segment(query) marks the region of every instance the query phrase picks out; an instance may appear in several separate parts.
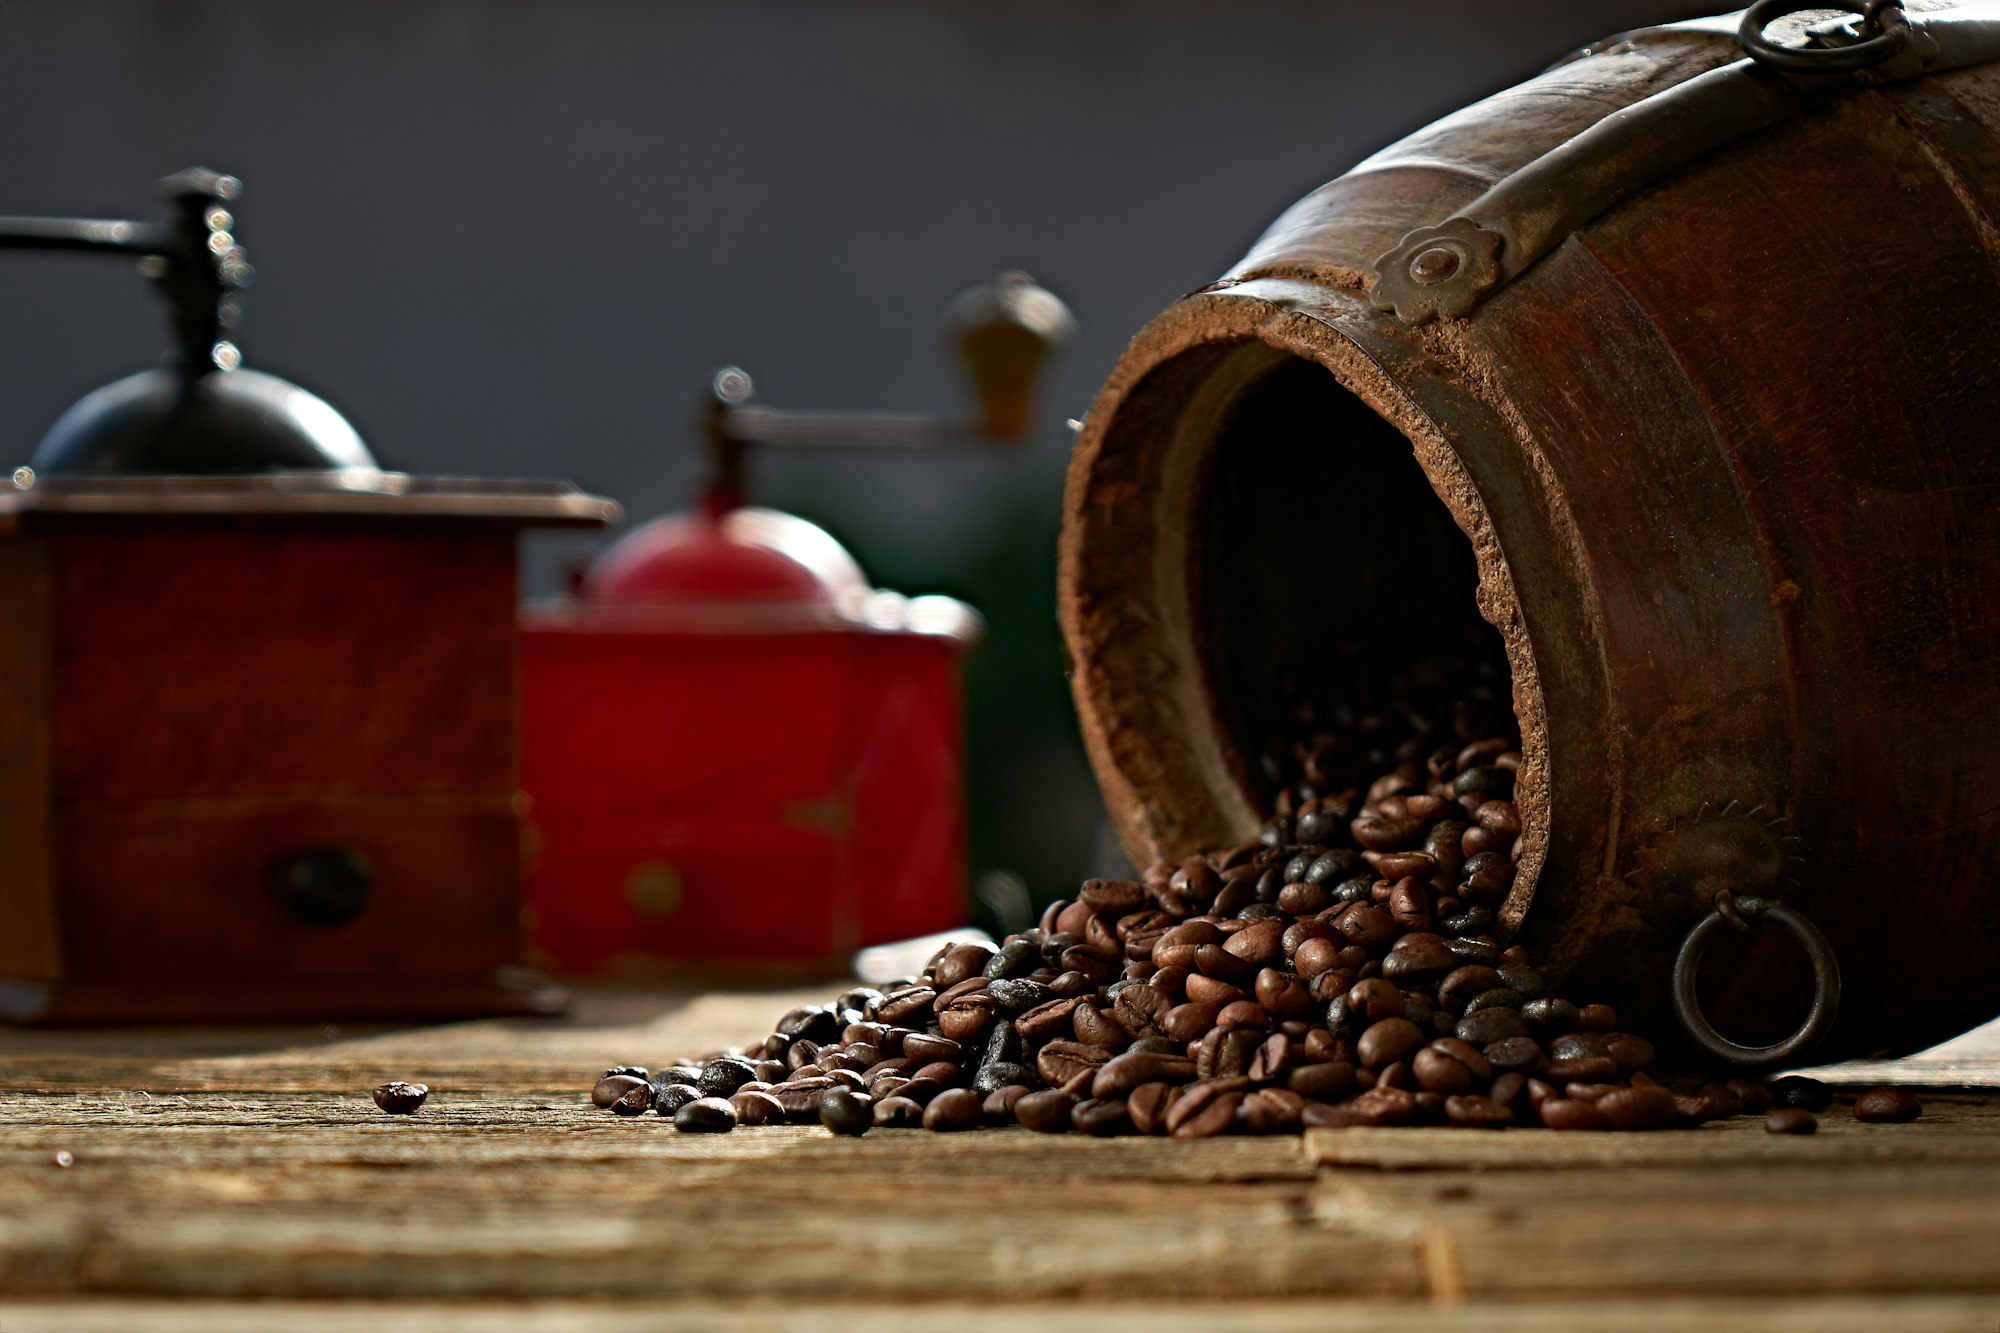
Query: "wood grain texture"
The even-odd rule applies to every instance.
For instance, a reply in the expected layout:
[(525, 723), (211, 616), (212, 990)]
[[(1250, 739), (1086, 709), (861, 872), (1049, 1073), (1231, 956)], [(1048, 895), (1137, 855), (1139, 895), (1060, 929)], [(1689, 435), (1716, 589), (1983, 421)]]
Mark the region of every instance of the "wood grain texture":
[[(878, 1132), (854, 1141), (799, 1126), (684, 1137), (656, 1116), (624, 1121), (587, 1105), (587, 1085), (612, 1061), (660, 1062), (746, 1043), (815, 991), (742, 995), (587, 991), (567, 1018), (394, 1029), (223, 1029), (0, 1032), (0, 1293), (0, 1329), (237, 1328), (249, 1314), (213, 1303), (255, 1296), (262, 1326), (559, 1329), (706, 1319), (747, 1328), (822, 1326), (1012, 1328), (1079, 1317), (1102, 1329), (1208, 1327), (1234, 1313), (1270, 1328), (1346, 1328), (1417, 1308), (1442, 1329), (1696, 1328), (1750, 1313), (1766, 1328), (1984, 1328), (2000, 1305), (1992, 1237), (2000, 1232), (2000, 1106), (1975, 1096), (1931, 1100), (1914, 1126), (1863, 1126), (1831, 1113), (1815, 1139), (1769, 1137), (1755, 1119), (1649, 1136), (1382, 1129), (1198, 1142), (1039, 1136), (1017, 1129), (956, 1135)], [(410, 1119), (380, 1114), (365, 1089), (393, 1076), (430, 1082), (432, 1102)]]

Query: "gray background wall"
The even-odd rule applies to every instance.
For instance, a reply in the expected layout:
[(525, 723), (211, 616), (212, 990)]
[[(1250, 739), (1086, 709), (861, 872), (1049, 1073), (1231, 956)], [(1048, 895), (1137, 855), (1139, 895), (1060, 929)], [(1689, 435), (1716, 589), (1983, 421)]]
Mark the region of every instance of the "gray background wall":
[[(239, 333), (249, 363), (315, 387), (350, 416), (386, 463), (421, 471), (567, 476), (647, 517), (688, 502), (695, 458), (688, 423), (713, 366), (740, 361), (772, 402), (802, 406), (954, 407), (959, 386), (935, 336), (942, 307), (958, 290), (1005, 267), (1026, 267), (1070, 301), (1083, 326), (1051, 377), (1048, 424), (1020, 454), (984, 458), (768, 457), (755, 466), (756, 496), (827, 524), (885, 585), (962, 593), (989, 613), (994, 636), (972, 671), (975, 855), (980, 868), (1013, 867), (1049, 895), (1088, 860), (1097, 807), (1068, 719), (1052, 612), (1053, 540), (1067, 430), (1130, 335), (1165, 303), (1223, 270), (1283, 206), (1384, 143), (1612, 31), (1700, 12), (1675, 0), (1439, 0), (1376, 6), (1306, 0), (918, 3), (914, 0), (0, 0), (0, 212), (152, 216), (152, 179), (195, 162), (244, 176), (239, 233), (260, 273)], [(115, 261), (0, 258), (0, 462), (24, 461), (44, 427), (76, 396), (159, 356), (161, 319), (146, 285)], [(527, 550), (529, 588), (554, 589), (577, 539), (535, 540)]]

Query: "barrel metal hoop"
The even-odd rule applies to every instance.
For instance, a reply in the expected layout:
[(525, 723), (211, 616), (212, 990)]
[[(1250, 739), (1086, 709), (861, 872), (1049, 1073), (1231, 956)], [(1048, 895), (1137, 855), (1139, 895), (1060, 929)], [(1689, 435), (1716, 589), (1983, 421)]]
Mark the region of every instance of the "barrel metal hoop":
[[(1671, 977), (1674, 1011), (1686, 1033), (1708, 1054), (1733, 1066), (1760, 1067), (1775, 1065), (1805, 1053), (1826, 1035), (1837, 1015), (1841, 986), (1837, 958), (1824, 936), (1805, 916), (1775, 900), (1753, 897), (1738, 898), (1720, 893), (1714, 909), (1694, 926), (1681, 946)], [(1791, 931), (1806, 951), (1815, 975), (1815, 989), (1811, 1007), (1801, 1026), (1788, 1037), (1772, 1045), (1751, 1048), (1731, 1041), (1718, 1033), (1701, 1009), (1696, 986), (1702, 957), (1719, 931), (1732, 929), (1731, 916), (1745, 923), (1775, 922)]]
[[(1704, 156), (1834, 98), (1919, 77), (2000, 60), (2000, 8), (1989, 6), (1926, 13), (1921, 24), (1909, 22), (1898, 0), (1844, 0), (1809, 6), (1792, 0), (1759, 0), (1746, 17), (1741, 40), (1751, 57), (1716, 67), (1618, 110), (1499, 180), (1455, 215), (1412, 231), (1375, 261), (1367, 286), (1370, 303), (1412, 327), (1440, 318), (1462, 318), (1593, 219)], [(1804, 47), (1786, 47), (1763, 37), (1763, 28), (1778, 17), (1806, 8), (1842, 8), (1863, 18), (1860, 40)]]

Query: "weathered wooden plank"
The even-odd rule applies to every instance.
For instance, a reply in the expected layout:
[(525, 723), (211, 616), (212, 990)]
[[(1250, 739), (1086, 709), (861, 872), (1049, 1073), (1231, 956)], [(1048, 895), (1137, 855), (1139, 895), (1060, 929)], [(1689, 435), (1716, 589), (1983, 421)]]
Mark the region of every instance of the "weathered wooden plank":
[(830, 1328), (866, 1328), (875, 1333), (1020, 1333), (1024, 1330), (1089, 1328), (1095, 1333), (1204, 1333), (1239, 1326), (1279, 1333), (1339, 1333), (1405, 1322), (1441, 1333), (1601, 1333), (1608, 1329), (1644, 1329), (1651, 1333), (1703, 1333), (1751, 1327), (1762, 1333), (1878, 1333), (1923, 1329), (1931, 1333), (1992, 1333), (2000, 1295), (1989, 1293), (1881, 1298), (1589, 1301), (1562, 1304), (1498, 1302), (1444, 1308), (1343, 1300), (1173, 1302), (1145, 1299), (1115, 1302), (925, 1303), (816, 1302), (809, 1305), (772, 1302), (618, 1301), (395, 1303), (364, 1301), (334, 1303), (104, 1300), (0, 1304), (0, 1328), (9, 1333), (249, 1333), (364, 1333), (421, 1328), (430, 1333), (578, 1333), (605, 1328), (650, 1333), (654, 1330), (726, 1328), (742, 1333), (823, 1333)]

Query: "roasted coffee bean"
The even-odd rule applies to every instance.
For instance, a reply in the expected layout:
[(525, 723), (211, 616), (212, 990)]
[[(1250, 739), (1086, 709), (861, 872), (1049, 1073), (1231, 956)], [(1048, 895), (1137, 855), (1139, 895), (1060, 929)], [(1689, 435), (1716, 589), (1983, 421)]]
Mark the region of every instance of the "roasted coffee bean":
[(1462, 797), (1474, 793), (1481, 793), (1491, 801), (1512, 799), (1515, 775), (1512, 770), (1490, 765), (1480, 765), (1461, 772), (1452, 782), (1452, 794)]
[(1872, 1089), (1860, 1095), (1854, 1105), (1854, 1118), (1869, 1123), (1901, 1123), (1917, 1119), (1922, 1113), (1921, 1103), (1915, 1095), (1904, 1089), (1884, 1086)]
[(967, 1088), (949, 1088), (937, 1094), (926, 1106), (923, 1119), (924, 1128), (935, 1131), (951, 1131), (975, 1128), (983, 1118), (983, 1097)]
[(963, 1048), (961, 1043), (951, 1038), (932, 1033), (916, 1033), (904, 1039), (902, 1048), (904, 1057), (926, 1064), (936, 1061), (957, 1061), (962, 1058)]
[[(1482, 1048), (1482, 1053), (1496, 1070), (1524, 1074), (1531, 1073), (1539, 1067), (1543, 1059), (1543, 1050), (1531, 1039), (1524, 1036), (1514, 1036), (1487, 1043)], [(1459, 1026), (1461, 1039), (1470, 1040), (1464, 1037), (1465, 1024), (1462, 1020)]]
[(1587, 1058), (1610, 1058), (1610, 1053), (1603, 1041), (1592, 1035), (1584, 1034), (1574, 1034), (1552, 1040), (1547, 1047), (1551, 1059), (1557, 1061)]
[(1344, 1104), (1351, 1109), (1354, 1123), (1372, 1126), (1392, 1126), (1410, 1124), (1417, 1116), (1417, 1105), (1415, 1096), (1407, 1090), (1391, 1087), (1376, 1087), (1361, 1094)]
[(1211, 1004), (1189, 1003), (1170, 1009), (1161, 1019), (1160, 1028), (1163, 1035), (1171, 1040), (1189, 1042), (1196, 1040), (1216, 1025), (1221, 1006)]
[(1003, 1125), (1015, 1122), (1014, 1107), (1021, 1098), (1029, 1094), (1031, 1088), (1018, 1083), (999, 1087), (987, 1095), (982, 1103), (982, 1111), (984, 1122), (989, 1125)]
[(1364, 1027), (1385, 1018), (1407, 1016), (1408, 999), (1393, 982), (1378, 977), (1355, 983), (1346, 996), (1346, 1012)]
[(1417, 1025), (1406, 1018), (1393, 1017), (1382, 1019), (1372, 1024), (1362, 1033), (1358, 1043), (1358, 1053), (1363, 1064), (1368, 1068), (1378, 1070), (1392, 1063), (1407, 1059), (1425, 1044), (1426, 1036)]
[[(1645, 1069), (1653, 1065), (1656, 1059), (1656, 1051), (1651, 1043), (1633, 1034), (1613, 1032), (1605, 1035), (1601, 1040), (1605, 1050), (1617, 1063), (1622, 1071), (1629, 1074)], [(1768, 1093), (1763, 1098), (1763, 1104), (1752, 1109), (1761, 1112), (1768, 1104)]]
[(1073, 1127), (1072, 1112), (1077, 1099), (1061, 1091), (1049, 1090), (1030, 1093), (1019, 1099), (1014, 1105), (1014, 1114), (1017, 1122), (1033, 1131), (1045, 1133), (1066, 1133)]
[(662, 1117), (671, 1118), (683, 1106), (699, 1098), (701, 1094), (699, 1088), (690, 1084), (661, 1084), (656, 1082), (651, 1085), (651, 1099), (654, 1111)]
[(945, 1035), (962, 1042), (981, 1038), (993, 1024), (999, 1005), (992, 995), (980, 991), (962, 993), (940, 1007), (937, 1013), (938, 1028)]
[(981, 973), (990, 980), (1025, 976), (1041, 965), (1042, 961), (1038, 945), (1024, 938), (1016, 938), (1006, 943), (989, 958)]
[(1248, 1132), (1257, 1134), (1289, 1132), (1297, 1128), (1306, 1103), (1303, 1096), (1285, 1089), (1266, 1087), (1245, 1094), (1240, 1111), (1241, 1124)]
[[(391, 1115), (412, 1115), (425, 1104), (430, 1089), (427, 1084), (395, 1080), (375, 1087), (371, 1092), (371, 1096), (378, 1108)], [(645, 1110), (642, 1105), (638, 1111), (620, 1112), (626, 1114), (637, 1114)]]
[(780, 1019), (775, 1029), (777, 1033), (791, 1040), (806, 1039), (820, 1044), (836, 1040), (842, 1026), (835, 1012), (820, 1006), (804, 1006), (788, 1012)]
[(867, 1095), (840, 1089), (830, 1089), (820, 1100), (818, 1114), (820, 1123), (837, 1135), (858, 1136), (866, 1133), (874, 1124), (874, 1103)]
[(675, 1128), (682, 1133), (724, 1133), (733, 1130), (738, 1123), (736, 1111), (729, 1101), (718, 1097), (700, 1097), (679, 1108), (673, 1115)]
[(1205, 1138), (1224, 1133), (1233, 1126), (1244, 1096), (1241, 1080), (1229, 1079), (1203, 1082), (1189, 1086), (1167, 1111), (1165, 1123), (1169, 1134), (1177, 1138)]
[(1478, 993), (1467, 1003), (1464, 1012), (1469, 1013), (1488, 1008), (1502, 1008), (1518, 1010), (1522, 1007), (1525, 998), (1518, 992), (1502, 986)]
[(1078, 899), (1093, 911), (1119, 916), (1139, 910), (1146, 904), (1146, 893), (1144, 884), (1124, 880), (1094, 879), (1083, 883)]
[(756, 1078), (756, 1071), (749, 1061), (734, 1057), (722, 1057), (711, 1061), (704, 1067), (698, 1083), (699, 1088), (705, 1097), (726, 1099), (742, 1086)]
[(915, 1100), (901, 1096), (890, 1096), (875, 1102), (872, 1109), (874, 1126), (879, 1129), (914, 1129), (922, 1127), (924, 1107)]
[(1401, 936), (1384, 959), (1382, 965), (1382, 975), (1403, 984), (1421, 984), (1440, 979), (1461, 965), (1459, 959), (1447, 948), (1440, 937), (1425, 932)]
[(1091, 1097), (1098, 1099), (1122, 1099), (1143, 1083), (1160, 1082), (1180, 1084), (1192, 1081), (1196, 1075), (1195, 1062), (1187, 1057), (1141, 1052), (1128, 1052), (1112, 1059), (1096, 1071), (1090, 1087)]
[(1525, 1092), (1528, 1081), (1525, 1076), (1517, 1072), (1508, 1072), (1497, 1075), (1487, 1093), (1489, 1099), (1503, 1106), (1513, 1106)]
[(1183, 1094), (1182, 1086), (1161, 1082), (1141, 1084), (1126, 1097), (1127, 1113), (1136, 1132), (1149, 1135), (1166, 1133), (1166, 1116), (1172, 1106)]
[[(920, 1025), (930, 1018), (938, 994), (933, 988), (925, 986), (908, 986), (887, 992), (877, 1006), (877, 1015), (880, 1020), (895, 1025)], [(792, 1034), (796, 1042), (803, 1034)], [(806, 1036), (804, 1040), (816, 1040)]]
[(973, 1090), (984, 1096), (1008, 1086), (1031, 1088), (1040, 1081), (1032, 1071), (1017, 1063), (1001, 1061), (996, 1061), (983, 1065), (977, 1072), (972, 1083)]
[(991, 981), (986, 992), (997, 1004), (1001, 1010), (1009, 1014), (1021, 1014), (1054, 998), (1045, 984), (1027, 979), (1003, 979)]
[(1578, 1026), (1582, 1031), (1594, 1033), (1608, 1033), (1616, 1030), (1618, 1024), (1616, 1012), (1611, 1006), (1602, 1004), (1591, 1004), (1583, 1007), (1578, 1011)]
[(1052, 1087), (1059, 1086), (1080, 1073), (1089, 1072), (1093, 1074), (1112, 1059), (1113, 1052), (1104, 1047), (1065, 1041), (1052, 1041), (1043, 1046), (1037, 1056), (1036, 1068), (1041, 1078)]
[(1552, 1082), (1561, 1083), (1579, 1082), (1586, 1083), (1598, 1083), (1609, 1082), (1621, 1077), (1617, 1063), (1607, 1056), (1601, 1057), (1582, 1057), (1563, 1060), (1551, 1060), (1541, 1071), (1544, 1077)]
[[(1769, 1086), (1761, 1079), (1739, 1077), (1728, 1080), (1725, 1085), (1736, 1094), (1745, 1114), (1762, 1114), (1770, 1109), (1772, 1102)], [(1606, 1039), (1608, 1043), (1627, 1034), (1613, 1034)]]
[(1642, 1130), (1671, 1126), (1677, 1120), (1677, 1111), (1671, 1091), (1660, 1087), (1614, 1087), (1596, 1099), (1595, 1105), (1615, 1130)]
[(637, 1089), (647, 1089), (642, 1110), (650, 1105), (651, 1097), (649, 1084), (644, 1079), (628, 1075), (606, 1075), (593, 1088), (590, 1096), (594, 1106), (605, 1109), (612, 1108)]
[(1569, 1034), (1581, 1030), (1579, 1009), (1567, 1000), (1554, 997), (1542, 997), (1528, 1000), (1519, 1007), (1532, 1031), (1546, 1038)]
[(1467, 965), (1457, 967), (1443, 977), (1438, 986), (1438, 999), (1441, 1006), (1453, 1014), (1462, 1014), (1469, 1008), (1475, 996), (1504, 989), (1501, 985), (1498, 972), (1493, 968), (1481, 965)]
[(1292, 1069), (1286, 1077), (1286, 1087), (1310, 1100), (1321, 1101), (1334, 1101), (1344, 1096), (1356, 1086), (1355, 1071), (1352, 1065), (1345, 1062), (1329, 1061), (1299, 1066)]
[(657, 1071), (651, 1075), (649, 1081), (656, 1089), (672, 1085), (698, 1086), (702, 1071), (699, 1066), (677, 1065)]
[(1394, 881), (1387, 905), (1389, 914), (1398, 926), (1407, 931), (1428, 932), (1432, 926), (1432, 915), (1429, 899), (1420, 882), (1411, 876)]
[(1124, 1098), (1108, 1099), (1088, 1098), (1077, 1103), (1071, 1110), (1071, 1119), (1075, 1129), (1094, 1136), (1106, 1137), (1129, 1133), (1133, 1127)]
[(1445, 1104), (1445, 1115), (1453, 1124), (1473, 1128), (1505, 1128), (1514, 1121), (1513, 1111), (1505, 1104), (1487, 1097), (1470, 1095), (1454, 1095), (1447, 1098)]
[(1504, 1040), (1528, 1037), (1528, 1027), (1519, 1011), (1503, 1008), (1491, 1008), (1470, 1011), (1455, 1025), (1454, 1034), (1461, 1039), (1482, 1048)]
[(1795, 1075), (1789, 1075), (1772, 1080), (1768, 1088), (1774, 1104), (1783, 1107), (1796, 1107), (1816, 1112), (1824, 1110), (1832, 1104), (1833, 1094), (1831, 1088), (1817, 1080)]
[(1768, 1133), (1797, 1135), (1815, 1133), (1818, 1127), (1818, 1120), (1812, 1112), (1802, 1107), (1786, 1106), (1770, 1110), (1765, 1119), (1765, 1128)]
[(1260, 1031), (1269, 1028), (1271, 1021), (1270, 1017), (1260, 1004), (1247, 1000), (1238, 1000), (1224, 1006), (1217, 1014), (1217, 1026), (1226, 1029), (1251, 1029)]
[(1557, 1130), (1607, 1130), (1612, 1127), (1609, 1118), (1592, 1102), (1561, 1098), (1551, 1098), (1541, 1102), (1538, 1109), (1544, 1126)]
[(785, 1110), (776, 1097), (765, 1091), (740, 1090), (728, 1099), (737, 1116), (738, 1124), (746, 1126), (757, 1126), (781, 1123), (787, 1118)]

